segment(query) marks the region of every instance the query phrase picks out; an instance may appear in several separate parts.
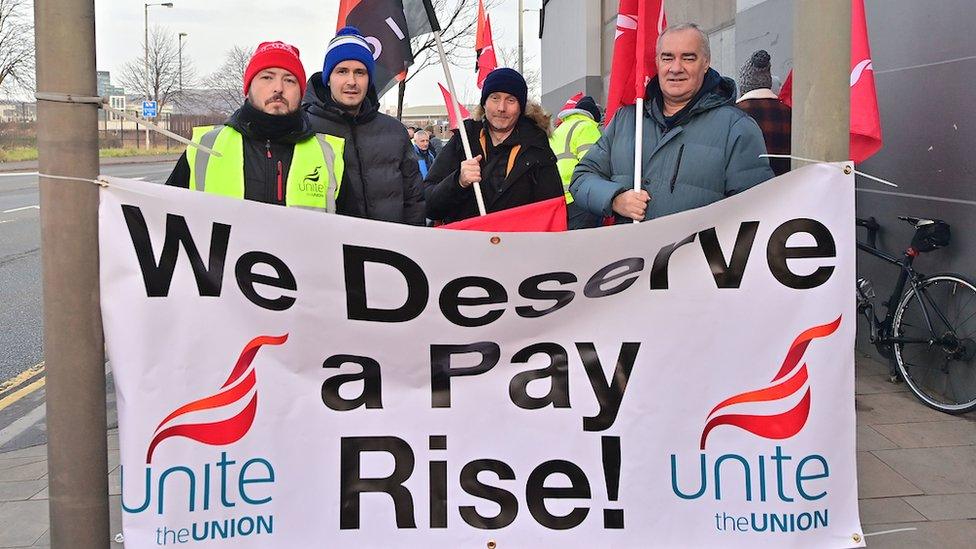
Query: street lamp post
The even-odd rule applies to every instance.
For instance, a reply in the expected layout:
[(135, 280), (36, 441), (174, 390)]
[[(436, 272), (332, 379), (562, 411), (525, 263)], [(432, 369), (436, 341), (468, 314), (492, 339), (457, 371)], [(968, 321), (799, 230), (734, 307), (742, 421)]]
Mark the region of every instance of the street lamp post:
[(188, 36), (188, 33), (180, 32), (178, 35), (178, 41), (179, 45), (178, 49), (179, 69), (179, 87), (181, 94), (183, 91), (183, 85), (182, 78), (183, 74), (182, 59), (182, 43), (184, 38)]
[[(146, 79), (147, 100), (151, 100), (151, 92), (150, 75), (148, 53), (148, 11), (150, 6), (161, 6), (169, 8), (175, 7), (170, 1), (165, 3), (144, 3), (144, 29), (145, 33), (144, 38), (144, 60)], [(148, 126), (146, 126), (145, 135), (145, 143), (147, 152), (150, 146), (150, 131)]]

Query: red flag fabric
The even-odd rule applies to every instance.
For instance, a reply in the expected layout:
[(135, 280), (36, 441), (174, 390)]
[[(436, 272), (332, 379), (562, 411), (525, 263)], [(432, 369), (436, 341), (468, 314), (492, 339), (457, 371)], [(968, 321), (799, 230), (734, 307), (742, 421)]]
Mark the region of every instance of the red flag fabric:
[[(583, 91), (580, 91), (574, 95), (566, 101), (566, 103), (556, 113), (561, 112), (566, 110), (575, 108), (576, 105), (580, 99), (584, 96)], [(554, 122), (554, 126), (558, 127), (562, 123), (562, 119), (557, 118)]]
[(486, 21), (486, 17), (483, 0), (479, 0), (477, 19), (476, 36), (475, 49), (478, 54), (488, 45), (485, 35)]
[(480, 90), (488, 74), (493, 70), (498, 67), (497, 59), (494, 51), (492, 34), (490, 20), (490, 16), (486, 16), (484, 32), (484, 36), (486, 44), (480, 52), (477, 62), (478, 73), (477, 86)]
[(566, 201), (564, 197), (558, 197), (514, 208), (504, 210), (440, 226), (438, 228), (492, 232), (558, 232), (567, 230), (567, 218)]
[[(867, 29), (863, 0), (852, 0), (850, 99), (850, 158), (857, 163), (862, 162), (877, 152), (883, 145), (883, 138)], [(784, 82), (779, 95), (781, 101), (792, 107), (792, 88), (793, 72), (791, 69)]]
[[(450, 129), (455, 129), (459, 128), (459, 122), (457, 119), (453, 106), (453, 98), (449, 91), (442, 85), (438, 83), (440, 89), (447, 109), (449, 120)], [(458, 104), (463, 119), (467, 119), (471, 118), (470, 112), (465, 107), (463, 104)]]
[[(657, 38), (667, 25), (663, 0), (620, 0), (616, 25), (616, 34), (611, 68), (605, 124), (609, 124), (619, 106), (634, 104), (636, 97), (644, 92), (644, 76), (655, 74), (655, 49)], [(638, 46), (639, 39), (643, 46), (639, 51)], [(638, 57), (637, 52), (642, 51), (644, 56)], [(640, 24), (643, 19), (646, 23)]]

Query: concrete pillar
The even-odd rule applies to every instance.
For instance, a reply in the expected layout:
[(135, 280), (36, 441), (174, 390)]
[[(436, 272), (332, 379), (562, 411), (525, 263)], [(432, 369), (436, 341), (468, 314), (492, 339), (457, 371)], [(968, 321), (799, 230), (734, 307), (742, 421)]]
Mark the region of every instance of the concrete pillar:
[[(849, 159), (849, 149), (851, 26), (851, 0), (797, 0), (794, 7), (794, 55), (792, 127), (792, 155), (826, 161), (843, 161)], [(793, 161), (794, 169), (806, 164), (801, 162)]]

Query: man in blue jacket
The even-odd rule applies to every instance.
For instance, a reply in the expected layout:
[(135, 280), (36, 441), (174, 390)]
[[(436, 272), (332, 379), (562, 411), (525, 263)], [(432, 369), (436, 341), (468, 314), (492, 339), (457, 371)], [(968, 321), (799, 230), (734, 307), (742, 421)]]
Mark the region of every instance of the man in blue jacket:
[(603, 135), (578, 164), (573, 174), (570, 190), (576, 203), (595, 215), (637, 220), (651, 219), (710, 204), (774, 177), (767, 159), (759, 156), (766, 153), (762, 132), (755, 121), (734, 106), (736, 95), (734, 82), (709, 67), (710, 53), (707, 35), (694, 23), (669, 26), (659, 37), (656, 52), (657, 77), (648, 84), (643, 113), (643, 152), (642, 191), (634, 192), (635, 105), (620, 108)]

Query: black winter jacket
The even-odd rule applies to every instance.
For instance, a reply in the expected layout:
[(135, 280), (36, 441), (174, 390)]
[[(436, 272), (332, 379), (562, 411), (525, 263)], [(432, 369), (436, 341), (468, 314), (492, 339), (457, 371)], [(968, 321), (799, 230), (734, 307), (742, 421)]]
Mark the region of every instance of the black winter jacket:
[(424, 225), (425, 219), (422, 185), (417, 158), (404, 126), (394, 118), (378, 112), (378, 99), (371, 83), (359, 114), (351, 115), (336, 105), (319, 72), (311, 75), (303, 102), (303, 107), (315, 132), (345, 138), (343, 179), (337, 199), (337, 213), (364, 218), (417, 225)]
[[(300, 113), (301, 128), (275, 140), (270, 140), (254, 127), (241, 107), (224, 124), (232, 127), (243, 135), (244, 158), (245, 199), (272, 204), (285, 205), (287, 179), (295, 144), (315, 135), (306, 117)], [(189, 189), (190, 171), (185, 151), (165, 184)], [(279, 161), (281, 165), (280, 187), (279, 185), (278, 167)]]
[[(560, 196), (564, 193), (554, 154), (549, 146), (547, 134), (531, 120), (521, 116), (515, 129), (506, 140), (494, 147), (491, 146), (486, 122), (465, 120), (465, 127), (474, 156), (482, 155), (481, 168), (482, 181), (481, 185), (486, 211), (490, 213)], [(425, 180), (425, 192), (428, 218), (450, 223), (479, 215), (473, 185), (463, 189), (458, 181), (460, 164), (465, 158), (459, 132), (455, 132), (451, 139), (437, 156)], [(506, 175), (510, 151), (517, 145), (521, 146), (510, 172)], [(489, 150), (487, 159), (479, 140), (484, 129)]]

